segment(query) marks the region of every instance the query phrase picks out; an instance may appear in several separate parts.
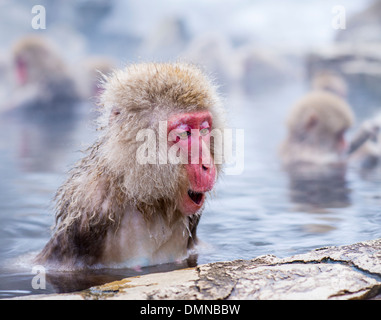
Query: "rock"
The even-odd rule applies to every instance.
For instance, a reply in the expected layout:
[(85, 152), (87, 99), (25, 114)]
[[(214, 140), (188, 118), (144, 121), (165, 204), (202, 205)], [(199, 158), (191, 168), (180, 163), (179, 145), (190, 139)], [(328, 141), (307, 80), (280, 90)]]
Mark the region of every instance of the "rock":
[(281, 259), (271, 255), (261, 256), (251, 260), (240, 260), (211, 263), (191, 268), (128, 278), (88, 289), (77, 293), (67, 294), (37, 295), (15, 299), (104, 299), (108, 300), (131, 299), (172, 299), (205, 300), (227, 299), (231, 300), (242, 299), (325, 299), (378, 299), (381, 295), (381, 239), (343, 246), (319, 248), (308, 253)]

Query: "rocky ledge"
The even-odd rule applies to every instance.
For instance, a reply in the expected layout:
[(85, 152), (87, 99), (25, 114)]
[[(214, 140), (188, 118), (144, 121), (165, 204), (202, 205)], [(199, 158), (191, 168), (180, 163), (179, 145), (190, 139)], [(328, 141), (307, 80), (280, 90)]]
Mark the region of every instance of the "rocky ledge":
[(356, 244), (337, 247), (326, 247), (314, 250), (308, 253), (281, 259), (271, 255), (260, 256), (251, 260), (239, 260), (206, 264), (191, 268), (162, 273), (158, 273), (128, 278), (98, 286), (79, 292), (67, 294), (57, 294), (37, 295), (20, 297), (15, 299), (125, 299), (189, 299), (193, 300), (236, 299), (346, 299), (381, 299), (381, 238)]

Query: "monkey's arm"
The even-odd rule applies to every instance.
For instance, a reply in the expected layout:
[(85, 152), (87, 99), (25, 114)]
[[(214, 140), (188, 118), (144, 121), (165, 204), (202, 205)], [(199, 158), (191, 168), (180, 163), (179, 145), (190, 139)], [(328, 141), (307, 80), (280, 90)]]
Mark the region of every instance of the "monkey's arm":
[(370, 140), (373, 141), (377, 141), (377, 137), (380, 129), (378, 125), (370, 122), (366, 123), (365, 123), (355, 135), (350, 144), (347, 154), (350, 155), (357, 151), (361, 146), (365, 143)]

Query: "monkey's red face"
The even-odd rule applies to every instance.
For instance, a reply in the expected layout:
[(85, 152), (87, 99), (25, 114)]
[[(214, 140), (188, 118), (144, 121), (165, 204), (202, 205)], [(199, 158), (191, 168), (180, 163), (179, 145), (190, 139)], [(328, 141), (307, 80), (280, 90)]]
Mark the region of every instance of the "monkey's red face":
[(213, 157), (210, 151), (210, 140), (212, 124), (212, 117), (209, 111), (199, 111), (171, 116), (168, 121), (168, 133), (170, 142), (170, 146), (175, 144), (179, 147), (180, 151), (187, 155), (187, 163), (184, 164), (189, 182), (188, 190), (182, 197), (179, 205), (180, 209), (184, 215), (192, 215), (199, 211), (203, 205), (205, 200), (205, 192), (210, 191), (214, 185), (216, 177), (216, 169), (214, 164)]

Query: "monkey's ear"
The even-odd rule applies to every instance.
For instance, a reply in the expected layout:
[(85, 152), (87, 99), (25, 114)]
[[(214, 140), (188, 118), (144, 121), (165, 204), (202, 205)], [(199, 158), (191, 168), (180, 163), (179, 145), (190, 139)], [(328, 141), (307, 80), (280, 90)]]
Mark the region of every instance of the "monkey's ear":
[(307, 121), (305, 127), (305, 129), (309, 131), (310, 130), (314, 128), (318, 123), (318, 117), (314, 114), (312, 114)]
[(111, 111), (109, 118), (109, 124), (113, 123), (118, 117), (120, 114), (120, 108), (114, 106)]

